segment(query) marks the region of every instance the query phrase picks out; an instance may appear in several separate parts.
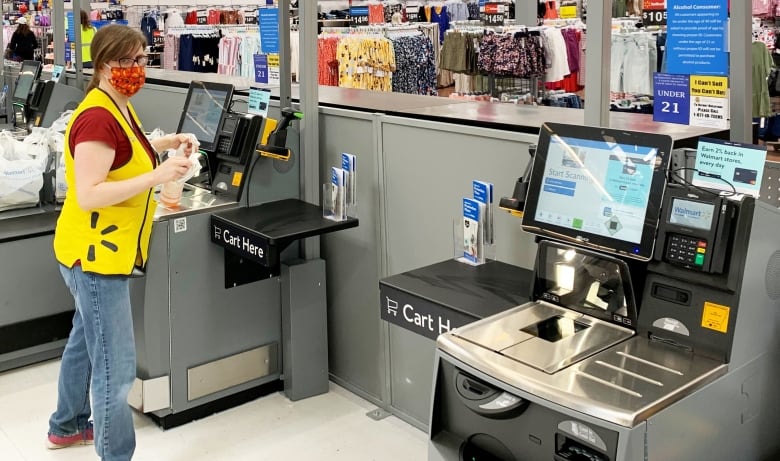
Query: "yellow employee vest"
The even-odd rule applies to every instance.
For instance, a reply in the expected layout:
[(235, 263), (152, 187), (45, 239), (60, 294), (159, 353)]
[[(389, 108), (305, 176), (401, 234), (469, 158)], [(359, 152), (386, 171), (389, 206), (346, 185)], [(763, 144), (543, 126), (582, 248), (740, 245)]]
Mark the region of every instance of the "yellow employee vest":
[[(157, 203), (153, 196), (153, 190), (149, 189), (115, 205), (91, 210), (80, 209), (76, 196), (74, 162), (69, 143), (71, 126), (80, 114), (89, 108), (100, 107), (107, 109), (119, 123), (132, 145), (132, 156), (126, 164), (109, 172), (105, 181), (119, 181), (128, 179), (153, 170), (154, 165), (143, 143), (137, 136), (112, 99), (101, 89), (92, 89), (74, 112), (66, 129), (65, 144), (65, 163), (67, 190), (65, 200), (55, 229), (54, 248), (56, 259), (62, 264), (70, 268), (79, 260), (83, 271), (107, 275), (130, 275), (139, 255), (141, 259), (137, 262), (142, 266), (146, 264), (153, 219)], [(128, 104), (129, 112), (137, 124), (142, 127), (132, 107)]]
[(91, 26), (86, 30), (82, 29), (81, 33), (82, 51), (82, 62), (91, 62), (91, 44), (97, 29)]

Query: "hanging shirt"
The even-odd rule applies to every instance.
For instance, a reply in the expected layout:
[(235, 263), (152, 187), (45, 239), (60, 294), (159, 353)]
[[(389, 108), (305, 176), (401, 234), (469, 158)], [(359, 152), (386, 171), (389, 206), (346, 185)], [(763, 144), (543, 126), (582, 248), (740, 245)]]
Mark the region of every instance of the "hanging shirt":
[(565, 76), (569, 74), (568, 54), (565, 42), (560, 29), (546, 29), (541, 32), (543, 32), (544, 42), (546, 50), (546, 56), (548, 60), (548, 67), (545, 78), (547, 82), (555, 82), (563, 80)]
[(768, 85), (767, 80), (773, 64), (770, 53), (765, 45), (760, 42), (752, 42), (752, 75), (753, 91), (752, 95), (753, 105), (752, 117), (764, 117), (772, 115), (771, 111)]
[[(147, 41), (147, 45), (152, 45), (154, 42), (153, 37), (153, 33), (157, 28), (157, 21), (153, 16), (149, 15), (144, 15), (140, 22), (140, 27), (141, 31), (145, 36)], [(83, 34), (82, 35), (82, 43), (84, 43)]]
[(446, 6), (433, 6), (429, 8), (430, 14), (430, 22), (437, 23), (439, 24), (439, 29), (440, 35), (439, 40), (439, 44), (443, 43), (444, 37), (446, 31), (449, 27), (449, 18), (447, 8)]
[(184, 27), (185, 25), (184, 19), (182, 17), (181, 13), (177, 10), (173, 9), (168, 12), (167, 17), (165, 21), (165, 28), (167, 29), (175, 27)]
[(771, 0), (752, 0), (752, 16), (769, 16), (771, 10), (770, 6)]
[(544, 19), (558, 19), (557, 5), (555, 0), (551, 0), (549, 1), (545, 1), (546, 13), (545, 11)]
[(368, 4), (368, 24), (382, 24), (385, 22), (384, 11), (384, 6), (381, 4)]

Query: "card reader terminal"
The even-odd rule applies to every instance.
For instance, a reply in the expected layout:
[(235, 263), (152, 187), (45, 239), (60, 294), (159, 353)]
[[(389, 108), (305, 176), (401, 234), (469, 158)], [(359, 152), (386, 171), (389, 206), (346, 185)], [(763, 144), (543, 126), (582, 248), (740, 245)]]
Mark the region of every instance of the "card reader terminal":
[(715, 192), (701, 191), (693, 191), (683, 186), (669, 185), (664, 198), (662, 221), (659, 227), (658, 245), (656, 247), (656, 259), (684, 267), (688, 269), (710, 273), (722, 273), (725, 265), (725, 256), (729, 251), (733, 224), (735, 220), (736, 208), (727, 197), (719, 196)]

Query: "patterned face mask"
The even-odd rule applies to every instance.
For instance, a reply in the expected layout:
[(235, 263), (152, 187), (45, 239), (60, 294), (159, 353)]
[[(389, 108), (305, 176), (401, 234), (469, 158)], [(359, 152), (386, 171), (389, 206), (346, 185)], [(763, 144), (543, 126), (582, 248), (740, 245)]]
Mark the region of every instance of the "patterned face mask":
[(121, 94), (130, 97), (137, 93), (145, 83), (145, 67), (139, 66), (133, 66), (128, 68), (118, 67), (112, 67), (105, 64), (111, 70), (111, 75), (108, 80), (111, 85)]

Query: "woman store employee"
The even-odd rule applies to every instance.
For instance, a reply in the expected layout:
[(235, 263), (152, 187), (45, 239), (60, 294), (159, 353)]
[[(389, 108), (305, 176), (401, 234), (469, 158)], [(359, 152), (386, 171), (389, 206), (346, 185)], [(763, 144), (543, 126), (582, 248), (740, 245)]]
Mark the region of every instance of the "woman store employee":
[(51, 449), (95, 442), (95, 450), (103, 461), (128, 461), (136, 448), (133, 421), (127, 397), (136, 373), (135, 350), (129, 292), (129, 277), (147, 264), (151, 228), (156, 205), (152, 190), (156, 185), (175, 180), (186, 174), (190, 161), (184, 156), (173, 156), (160, 164), (155, 152), (186, 144), (191, 151), (188, 136), (175, 134), (148, 141), (130, 101), (145, 82), (145, 37), (138, 31), (122, 25), (110, 25), (99, 29), (92, 41), (91, 50), (94, 73), (85, 97), (73, 114), (66, 131), (65, 154), (67, 193), (55, 230), (54, 250), (63, 277), (75, 299), (76, 311), (71, 332), (62, 359), (59, 378), (57, 409), (50, 417), (47, 444)]

